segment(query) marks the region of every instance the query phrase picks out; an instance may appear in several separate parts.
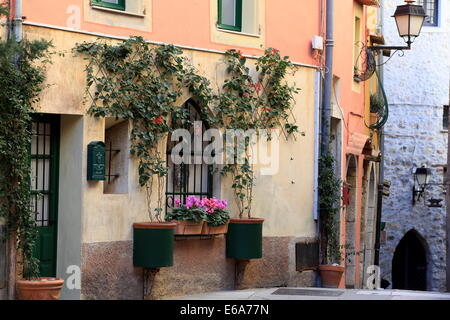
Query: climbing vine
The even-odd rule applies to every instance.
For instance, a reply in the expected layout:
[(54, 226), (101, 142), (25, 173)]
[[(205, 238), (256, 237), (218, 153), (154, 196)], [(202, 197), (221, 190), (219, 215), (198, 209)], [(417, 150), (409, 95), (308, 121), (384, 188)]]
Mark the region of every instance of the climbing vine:
[[(270, 129), (281, 126), (286, 137), (298, 131), (291, 109), (297, 89), (285, 83), (284, 79), (290, 69), (295, 68), (286, 56), (282, 58), (277, 50), (269, 48), (256, 64), (258, 80), (253, 80), (246, 65), (246, 59), (239, 51), (231, 50), (226, 53), (226, 61), (230, 78), (226, 80), (221, 92), (214, 93), (208, 79), (201, 75), (188, 59), (182, 56), (182, 50), (172, 45), (152, 46), (140, 37), (134, 37), (117, 44), (111, 44), (104, 42), (83, 43), (76, 46), (75, 51), (86, 56), (90, 63), (86, 66), (88, 94), (92, 102), (87, 113), (97, 117), (113, 117), (126, 119), (132, 122), (131, 139), (131, 154), (139, 159), (139, 184), (147, 190), (148, 209), (150, 219), (162, 221), (163, 192), (164, 180), (168, 171), (162, 144), (172, 131), (189, 124), (187, 110), (176, 104), (186, 88), (199, 102), (202, 120), (213, 126), (236, 130), (263, 129)], [(240, 216), (246, 211), (250, 216), (252, 193), (252, 187), (254, 183), (253, 167), (249, 159), (249, 141), (247, 141), (244, 153), (244, 164), (225, 165), (222, 171), (223, 176), (231, 172), (233, 179), (233, 188), (237, 196)], [(152, 209), (150, 200), (155, 180), (158, 193), (156, 208)], [(273, 137), (269, 133), (268, 140)]]
[[(165, 45), (153, 47), (146, 42), (140, 37), (133, 37), (118, 44), (110, 44), (105, 42), (81, 43), (74, 49), (79, 53), (85, 55), (89, 61), (86, 69), (88, 90), (92, 103), (87, 113), (97, 117), (112, 117), (121, 118), (131, 121), (132, 125), (131, 134), (131, 154), (139, 159), (139, 183), (142, 187), (146, 187), (148, 208), (150, 220), (162, 221), (164, 177), (167, 175), (168, 169), (161, 144), (173, 130), (189, 123), (187, 110), (176, 104), (178, 99), (186, 88), (197, 98), (202, 109), (201, 115), (205, 121), (214, 122), (208, 111), (208, 106), (213, 97), (209, 81), (204, 77), (198, 74), (197, 70), (190, 64), (189, 60), (181, 56), (182, 50), (172, 45)], [(155, 209), (151, 207), (151, 198), (154, 182), (157, 189), (157, 203)]]
[[(295, 68), (288, 57), (281, 57), (278, 50), (269, 47), (256, 63), (257, 81), (250, 74), (250, 69), (246, 64), (246, 59), (239, 51), (233, 50), (226, 51), (226, 61), (230, 78), (226, 80), (223, 86), (223, 92), (218, 96), (217, 113), (222, 125), (225, 129), (232, 130), (254, 131), (257, 136), (263, 130), (265, 130), (267, 139), (271, 141), (272, 137), (271, 129), (281, 128), (286, 137), (298, 132), (298, 127), (295, 123), (295, 118), (291, 110), (295, 101), (294, 95), (299, 92), (299, 88), (290, 85), (284, 80), (289, 71), (295, 72)], [(251, 142), (252, 136), (247, 136), (242, 147), (233, 150), (234, 158), (232, 163), (226, 163), (221, 171), (222, 175), (231, 175), (233, 181), (232, 186), (236, 196), (240, 219), (245, 215), (250, 218), (255, 180), (253, 162), (251, 158)], [(229, 145), (227, 151), (231, 151)]]
[(24, 40), (19, 43), (12, 40), (0, 41), (0, 172), (0, 218), (6, 222), (7, 230), (7, 237), (15, 236), (19, 255), (22, 259), (23, 267), (23, 276), (28, 279), (39, 277), (39, 261), (32, 255), (37, 235), (37, 229), (34, 217), (35, 213), (30, 209), (30, 181), (31, 165), (29, 157), (29, 150), (31, 143), (31, 114), (35, 111), (34, 106), (39, 100), (39, 94), (44, 89), (45, 67), (50, 61), (50, 54), (51, 43), (45, 40), (35, 41)]
[(341, 260), (341, 248), (339, 240), (339, 221), (338, 217), (341, 207), (341, 191), (342, 181), (335, 176), (334, 168), (335, 166), (335, 160), (331, 153), (325, 153), (319, 160), (319, 204), (321, 236), (321, 243), (322, 263), (327, 264), (337, 263), (339, 264)]

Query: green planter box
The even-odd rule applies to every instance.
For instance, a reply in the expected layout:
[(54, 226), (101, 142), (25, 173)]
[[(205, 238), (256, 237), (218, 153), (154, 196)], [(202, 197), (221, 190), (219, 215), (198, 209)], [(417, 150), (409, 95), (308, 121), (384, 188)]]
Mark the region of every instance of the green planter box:
[(174, 235), (174, 229), (176, 225), (173, 223), (135, 223), (133, 226), (133, 264), (135, 267), (156, 268), (165, 267), (169, 267), (173, 265)]
[(227, 258), (246, 260), (249, 259), (257, 259), (262, 258), (262, 233), (263, 219), (258, 219), (231, 219), (228, 228), (228, 232), (226, 236), (226, 254)]

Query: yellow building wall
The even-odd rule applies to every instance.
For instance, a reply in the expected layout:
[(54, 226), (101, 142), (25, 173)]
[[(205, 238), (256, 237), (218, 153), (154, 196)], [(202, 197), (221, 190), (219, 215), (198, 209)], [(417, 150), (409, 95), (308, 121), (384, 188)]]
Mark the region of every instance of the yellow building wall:
[[(82, 177), (81, 181), (83, 193), (80, 208), (80, 216), (82, 220), (82, 242), (101, 242), (127, 240), (132, 240), (132, 222), (148, 221), (145, 190), (138, 186), (137, 160), (130, 161), (127, 194), (103, 194), (103, 182), (86, 181), (87, 144), (93, 141), (104, 141), (105, 120), (86, 116), (85, 111), (91, 102), (85, 98), (85, 68), (87, 60), (73, 54), (72, 49), (76, 44), (85, 41), (94, 41), (96, 37), (88, 35), (45, 28), (25, 26), (25, 37), (31, 40), (41, 38), (52, 39), (57, 50), (66, 54), (62, 56), (54, 55), (53, 64), (49, 66), (47, 83), (51, 85), (42, 95), (38, 108), (39, 112), (76, 115), (83, 115), (83, 136), (79, 137), (83, 144), (82, 154), (73, 154), (73, 162), (82, 161)], [(271, 176), (263, 176), (256, 170), (256, 186), (254, 190), (253, 216), (264, 218), (264, 235), (270, 237), (290, 236), (301, 237), (313, 237), (315, 233), (315, 224), (313, 218), (313, 202), (314, 132), (314, 69), (302, 67), (287, 80), (302, 89), (296, 97), (296, 102), (293, 112), (301, 131), (305, 131), (305, 137), (297, 135), (296, 140), (291, 138), (286, 142), (281, 135), (279, 158), (279, 172)], [(192, 62), (213, 84), (224, 82), (225, 66), (221, 54), (187, 50), (183, 53), (190, 58)], [(231, 214), (236, 217), (234, 197), (229, 180), (221, 179), (221, 194), (215, 194), (229, 201)], [(79, 177), (69, 177), (60, 183), (79, 183)], [(185, 101), (190, 97), (184, 96)]]

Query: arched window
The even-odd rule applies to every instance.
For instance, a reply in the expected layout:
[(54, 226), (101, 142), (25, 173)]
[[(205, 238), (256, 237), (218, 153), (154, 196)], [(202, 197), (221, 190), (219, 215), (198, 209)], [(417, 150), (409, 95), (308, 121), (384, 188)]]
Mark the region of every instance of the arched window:
[[(212, 174), (213, 166), (205, 163), (203, 157), (204, 149), (209, 143), (208, 141), (202, 142), (203, 133), (208, 129), (208, 124), (201, 120), (200, 112), (194, 101), (188, 100), (184, 105), (189, 116), (189, 125), (180, 125), (180, 127), (189, 130), (192, 149), (189, 157), (187, 163), (175, 164), (171, 160), (172, 149), (179, 143), (178, 141), (172, 142), (170, 135), (167, 144), (167, 165), (169, 169), (167, 177), (166, 190), (166, 210), (174, 205), (175, 200), (179, 199), (181, 203), (185, 203), (187, 196), (193, 195), (202, 198), (212, 196)], [(194, 136), (200, 139), (200, 148), (195, 148), (194, 140)]]

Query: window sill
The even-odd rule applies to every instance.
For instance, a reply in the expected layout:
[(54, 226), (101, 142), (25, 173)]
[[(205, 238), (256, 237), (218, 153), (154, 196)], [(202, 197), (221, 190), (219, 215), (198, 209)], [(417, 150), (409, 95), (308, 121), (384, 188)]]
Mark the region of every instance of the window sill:
[(98, 6), (93, 6), (95, 5), (91, 6), (92, 9), (97, 10), (109, 12), (114, 13), (131, 16), (143, 18), (146, 16), (144, 14), (140, 14), (127, 11), (125, 11), (114, 9)]
[(448, 129), (443, 129), (439, 131), (442, 133), (448, 133), (449, 132)]
[(223, 32), (239, 35), (252, 37), (256, 38), (260, 38), (261, 36), (262, 35), (256, 34), (248, 33), (236, 31), (229, 30), (218, 27), (217, 26), (217, 30)]

